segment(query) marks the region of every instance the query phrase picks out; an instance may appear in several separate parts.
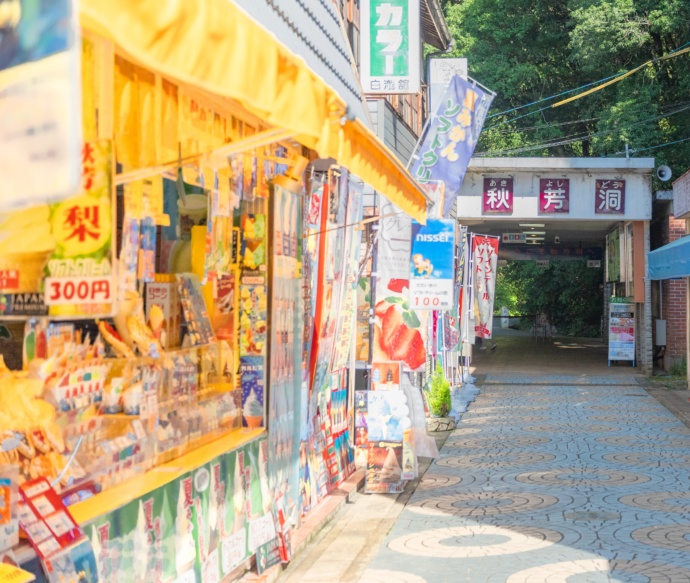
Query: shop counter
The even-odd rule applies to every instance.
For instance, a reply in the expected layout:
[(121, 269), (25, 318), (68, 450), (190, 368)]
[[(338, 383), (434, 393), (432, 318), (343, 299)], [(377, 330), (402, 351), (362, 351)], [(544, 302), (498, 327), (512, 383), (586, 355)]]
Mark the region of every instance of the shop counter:
[(98, 517), (113, 511), (136, 499), (144, 496), (178, 479), (186, 473), (191, 472), (226, 453), (240, 448), (265, 434), (265, 429), (234, 429), (224, 436), (169, 462), (153, 468), (145, 473), (108, 489), (88, 499), (70, 506), (69, 510), (78, 524), (83, 525), (91, 522)]
[[(258, 553), (265, 557), (276, 535), (271, 509), (272, 504), (267, 475), (267, 434), (265, 429), (235, 429), (223, 436), (186, 454), (69, 507), (71, 513), (91, 543), (99, 581), (110, 583), (130, 583), (134, 581), (181, 581), (188, 582), (217, 581), (236, 576), (246, 565), (249, 558)], [(23, 567), (36, 575), (39, 583), (45, 580), (32, 550), (25, 544), (16, 549), (16, 555)]]

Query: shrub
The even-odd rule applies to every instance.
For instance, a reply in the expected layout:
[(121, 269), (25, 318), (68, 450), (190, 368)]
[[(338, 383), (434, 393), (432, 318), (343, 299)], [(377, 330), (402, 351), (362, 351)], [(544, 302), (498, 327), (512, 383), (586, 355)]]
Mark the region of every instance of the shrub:
[(672, 376), (687, 377), (687, 364), (686, 357), (684, 356), (673, 362), (670, 368), (669, 372)]
[(445, 378), (444, 372), (440, 360), (437, 360), (436, 368), (432, 376), (429, 392), (429, 407), (432, 414), (440, 417), (444, 417), (449, 413), (451, 406), (450, 385), (449, 381)]

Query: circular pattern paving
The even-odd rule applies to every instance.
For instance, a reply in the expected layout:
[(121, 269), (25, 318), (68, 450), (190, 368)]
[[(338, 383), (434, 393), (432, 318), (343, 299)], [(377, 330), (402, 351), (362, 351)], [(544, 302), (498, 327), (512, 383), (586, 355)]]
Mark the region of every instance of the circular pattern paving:
[[(628, 506), (649, 510), (677, 513), (686, 513), (690, 505), (690, 491), (682, 492), (662, 492), (638, 494), (627, 495), (619, 498), (619, 502)], [(684, 503), (687, 499), (688, 503)]]
[(633, 414), (629, 416), (619, 415), (599, 415), (589, 416), (589, 419), (597, 421), (624, 423), (628, 423), (631, 421), (645, 425), (649, 424), (668, 423), (673, 423), (678, 420), (674, 416), (669, 417), (665, 416), (640, 416)]
[(381, 569), (367, 569), (364, 572), (358, 583), (390, 583), (392, 580), (400, 583), (427, 583), (427, 580), (417, 575), (405, 572)]
[(567, 583), (568, 578), (574, 575), (596, 572), (604, 573), (608, 573), (608, 560), (601, 558), (595, 559), (588, 559), (558, 562), (530, 568), (512, 574), (507, 578), (507, 583)]
[(436, 474), (427, 472), (418, 485), (416, 491), (424, 491), (448, 487), (461, 484), (466, 485), (473, 483), (476, 479), (472, 476), (462, 476), (456, 475)]
[(640, 484), (651, 480), (649, 476), (628, 472), (605, 469), (578, 470), (571, 468), (562, 468), (541, 472), (530, 472), (516, 476), (516, 480), (522, 483), (544, 485), (589, 486), (598, 486)]
[(530, 446), (544, 444), (553, 441), (550, 437), (519, 435), (512, 435), (504, 437), (481, 437), (457, 439), (451, 439), (446, 442), (445, 446), (450, 447), (485, 448), (491, 446), (504, 446), (513, 447)]
[(690, 524), (681, 525), (679, 524), (671, 524), (667, 525), (661, 525), (642, 528), (636, 530), (631, 533), (631, 537), (635, 540), (644, 544), (658, 548), (665, 549), (682, 551), (687, 552), (690, 545)]
[(628, 409), (622, 409), (620, 404), (612, 404), (610, 405), (585, 405), (585, 408), (597, 411), (608, 411), (623, 412), (629, 415), (634, 415), (640, 412), (660, 412), (660, 406), (650, 405), (637, 405)]
[(457, 428), (452, 432), (451, 436), (462, 435), (473, 434), (482, 432), (480, 428), (462, 426)]
[(520, 493), (491, 492), (461, 493), (443, 496), (434, 496), (433, 498), (410, 502), (406, 508), (418, 514), (434, 516), (445, 516), (449, 515), (462, 516), (489, 516), (533, 511), (551, 506), (559, 502), (558, 498), (544, 494)]
[(522, 428), (525, 431), (540, 433), (552, 433), (556, 434), (567, 433), (595, 433), (614, 432), (620, 430), (620, 426), (615, 426), (599, 424), (586, 424), (560, 425), (548, 425), (526, 426)]
[[(432, 529), (403, 535), (394, 539), (388, 543), (388, 548), (403, 554), (422, 557), (447, 558), (468, 558), (506, 555), (531, 551), (547, 547), (560, 542), (563, 538), (562, 534), (554, 530), (532, 527), (522, 527), (518, 526), (500, 527), (490, 525), (477, 524), (473, 525)], [(495, 541), (482, 544), (481, 538), (486, 536)]]
[(601, 456), (604, 461), (612, 462), (621, 464), (634, 465), (664, 467), (677, 467), (680, 465), (690, 464), (690, 455), (684, 455), (676, 452), (660, 451), (654, 452), (632, 453), (621, 453), (605, 454)]
[(476, 469), (480, 469), (484, 467), (495, 467), (497, 464), (501, 466), (516, 466), (541, 463), (554, 460), (556, 456), (552, 454), (532, 453), (507, 453), (501, 452), (493, 456), (489, 452), (485, 452), (474, 455), (455, 456), (443, 458), (436, 461), (437, 465), (449, 467), (463, 467)]
[(567, 583), (570, 577), (590, 573), (595, 574), (594, 578), (580, 579), (590, 581), (641, 581), (636, 575), (651, 583), (690, 583), (690, 570), (674, 565), (640, 561), (607, 560), (602, 558), (597, 558), (553, 563), (530, 568), (513, 574), (507, 579), (507, 583)]
[(664, 428), (666, 432), (679, 434), (686, 435), (686, 436), (690, 435), (690, 429), (684, 425), (673, 425), (675, 426)]
[(594, 441), (611, 445), (639, 447), (649, 446), (657, 448), (660, 447), (686, 447), (690, 448), (690, 439), (672, 438), (661, 439), (636, 436), (619, 436), (615, 437), (597, 437)]

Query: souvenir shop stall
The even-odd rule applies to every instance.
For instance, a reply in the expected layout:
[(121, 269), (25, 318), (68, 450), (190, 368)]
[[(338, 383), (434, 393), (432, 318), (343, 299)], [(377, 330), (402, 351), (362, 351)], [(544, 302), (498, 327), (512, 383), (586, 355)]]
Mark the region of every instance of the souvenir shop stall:
[[(362, 180), (387, 191), (405, 210), (423, 221), (426, 201), (410, 177), (359, 120), (345, 119), (343, 101), (291, 53), (229, 1), (207, 2), (209, 9), (190, 12), (174, 2), (161, 23), (160, 8), (127, 1), (105, 6), (95, 0), (84, 0), (70, 60), (81, 80), (80, 138), (75, 159), (79, 177), (72, 192), (42, 196), (43, 202), (4, 207), (0, 217), (0, 424), (0, 563), (19, 565), (39, 581), (231, 581), (250, 567), (261, 571), (291, 558), (290, 535), (301, 519), (353, 471), (350, 430), (353, 419), (350, 365), (359, 259)], [(199, 46), (198, 30), (218, 32)], [(267, 71), (261, 85), (249, 71)], [(309, 161), (329, 159), (321, 172)]]

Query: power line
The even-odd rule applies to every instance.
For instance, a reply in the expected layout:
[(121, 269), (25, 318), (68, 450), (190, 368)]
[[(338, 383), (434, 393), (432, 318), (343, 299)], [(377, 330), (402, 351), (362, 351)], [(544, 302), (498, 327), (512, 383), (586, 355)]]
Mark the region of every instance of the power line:
[(610, 134), (641, 125), (646, 123), (653, 122), (690, 109), (690, 104), (673, 111), (636, 122), (608, 130), (604, 130), (590, 134), (588, 133), (583, 133), (550, 142), (518, 148), (501, 150), (492, 152), (484, 152), (474, 153), (478, 157), (483, 157), (499, 155), (514, 154), (569, 144), (574, 142), (581, 141), (586, 138), (590, 138), (599, 137)]
[[(555, 123), (547, 123), (540, 125), (535, 125), (523, 128), (497, 130), (496, 133), (503, 134), (517, 134), (532, 130), (546, 129), (566, 125), (570, 125), (600, 120), (602, 117), (595, 117), (591, 118), (587, 118), (578, 120)], [(685, 101), (672, 104), (667, 104), (659, 107), (660, 111), (665, 111), (675, 107), (678, 107), (683, 105), (690, 104), (690, 101)], [(498, 126), (491, 126), (490, 128), (486, 128), (486, 131)], [(550, 105), (549, 107), (543, 109), (550, 109)]]
[[(634, 154), (640, 152), (652, 150), (671, 145), (688, 141), (690, 141), (690, 137), (681, 139), (649, 147), (629, 150), (630, 153)], [(625, 153), (624, 151), (620, 151), (607, 157), (613, 157)]]
[[(690, 49), (682, 50), (690, 45), (690, 41), (671, 52), (656, 59), (651, 60), (636, 68), (625, 73), (619, 73), (584, 85), (519, 106), (497, 113), (487, 116), (487, 119), (502, 115), (541, 103), (596, 85), (610, 81), (618, 77), (621, 79), (652, 63), (668, 59), (679, 55), (675, 53), (683, 52), (681, 54), (688, 52)], [(556, 104), (552, 104), (547, 106), (511, 119), (505, 120), (494, 125), (493, 127), (517, 120), (563, 104), (576, 99), (603, 88), (608, 85), (602, 85), (589, 92), (586, 92), (569, 100), (565, 100)]]

